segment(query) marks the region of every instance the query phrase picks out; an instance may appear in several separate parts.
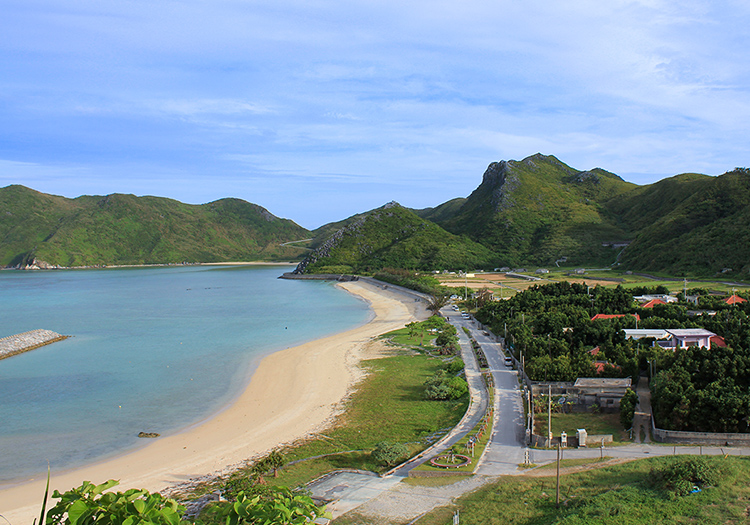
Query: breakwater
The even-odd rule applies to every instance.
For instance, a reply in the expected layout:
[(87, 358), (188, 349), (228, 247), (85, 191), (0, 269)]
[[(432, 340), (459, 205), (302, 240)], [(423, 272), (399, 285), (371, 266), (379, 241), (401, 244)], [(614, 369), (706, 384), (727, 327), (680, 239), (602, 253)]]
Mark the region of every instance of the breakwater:
[(52, 331), (43, 329), (38, 329), (10, 336), (0, 339), (0, 360), (22, 353), (62, 340), (67, 339), (69, 336), (62, 335)]

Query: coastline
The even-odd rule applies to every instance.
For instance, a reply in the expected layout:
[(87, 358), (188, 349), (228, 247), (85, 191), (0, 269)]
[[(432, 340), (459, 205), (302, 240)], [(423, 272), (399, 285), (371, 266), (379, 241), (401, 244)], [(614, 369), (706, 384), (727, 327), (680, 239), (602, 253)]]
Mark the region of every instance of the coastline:
[[(230, 405), (202, 423), (176, 434), (160, 438), (141, 449), (105, 461), (54, 475), (49, 488), (63, 491), (79, 486), (85, 479), (99, 484), (109, 479), (120, 479), (118, 489), (143, 488), (153, 492), (209, 475), (217, 474), (248, 459), (265, 453), (284, 443), (291, 443), (321, 430), (336, 415), (358, 376), (359, 354), (366, 343), (373, 337), (398, 328), (424, 314), (419, 302), (390, 288), (386, 290), (367, 282), (350, 282), (336, 285), (368, 302), (374, 317), (362, 326), (268, 355), (260, 363), (243, 393)], [(46, 481), (43, 476), (24, 482), (0, 486), (0, 513), (13, 524), (29, 523), (38, 515)]]

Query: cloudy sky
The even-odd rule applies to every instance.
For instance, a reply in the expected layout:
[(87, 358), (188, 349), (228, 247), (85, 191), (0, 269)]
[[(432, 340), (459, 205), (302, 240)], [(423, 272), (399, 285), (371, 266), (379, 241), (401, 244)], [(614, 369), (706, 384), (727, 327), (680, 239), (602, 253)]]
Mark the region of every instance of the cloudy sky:
[(4, 0), (0, 20), (0, 186), (16, 183), (68, 197), (116, 192), (164, 196), (198, 204), (228, 196), (246, 199), (310, 228), (396, 200), (409, 207), (429, 207), (473, 191), (490, 161), (522, 159), (537, 152), (554, 155), (576, 169), (604, 168), (640, 185), (688, 171), (717, 175), (749, 163), (750, 103), (750, 5), (746, 1), (496, 0), (440, 1), (342, 0)]

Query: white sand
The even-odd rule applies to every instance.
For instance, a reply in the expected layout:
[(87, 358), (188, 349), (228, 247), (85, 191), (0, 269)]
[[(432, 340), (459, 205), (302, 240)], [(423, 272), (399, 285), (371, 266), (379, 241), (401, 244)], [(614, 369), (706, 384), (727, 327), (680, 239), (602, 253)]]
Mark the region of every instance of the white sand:
[[(170, 485), (211, 474), (273, 449), (284, 443), (290, 443), (322, 429), (336, 412), (358, 375), (359, 355), (365, 344), (375, 336), (402, 327), (407, 323), (425, 316), (420, 303), (415, 303), (413, 297), (402, 296), (361, 281), (341, 284), (341, 287), (369, 302), (375, 318), (361, 327), (272, 354), (262, 360), (246, 389), (234, 403), (220, 413), (201, 424), (178, 434), (158, 438), (144, 448), (116, 458), (52, 476), (50, 488), (64, 491), (80, 485), (84, 480), (101, 483), (109, 479), (120, 479), (119, 491), (135, 487), (155, 491), (162, 490)], [(0, 513), (14, 525), (30, 525), (39, 512), (47, 474), (14, 486), (0, 485)]]

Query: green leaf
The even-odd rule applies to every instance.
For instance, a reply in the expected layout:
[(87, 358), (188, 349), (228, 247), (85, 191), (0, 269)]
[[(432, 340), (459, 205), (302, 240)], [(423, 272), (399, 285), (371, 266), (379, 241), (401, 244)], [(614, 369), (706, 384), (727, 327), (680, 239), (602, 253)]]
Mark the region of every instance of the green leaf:
[(68, 511), (68, 517), (71, 525), (76, 525), (85, 518), (94, 513), (97, 507), (91, 508), (89, 506), (84, 500), (77, 500), (69, 507)]

